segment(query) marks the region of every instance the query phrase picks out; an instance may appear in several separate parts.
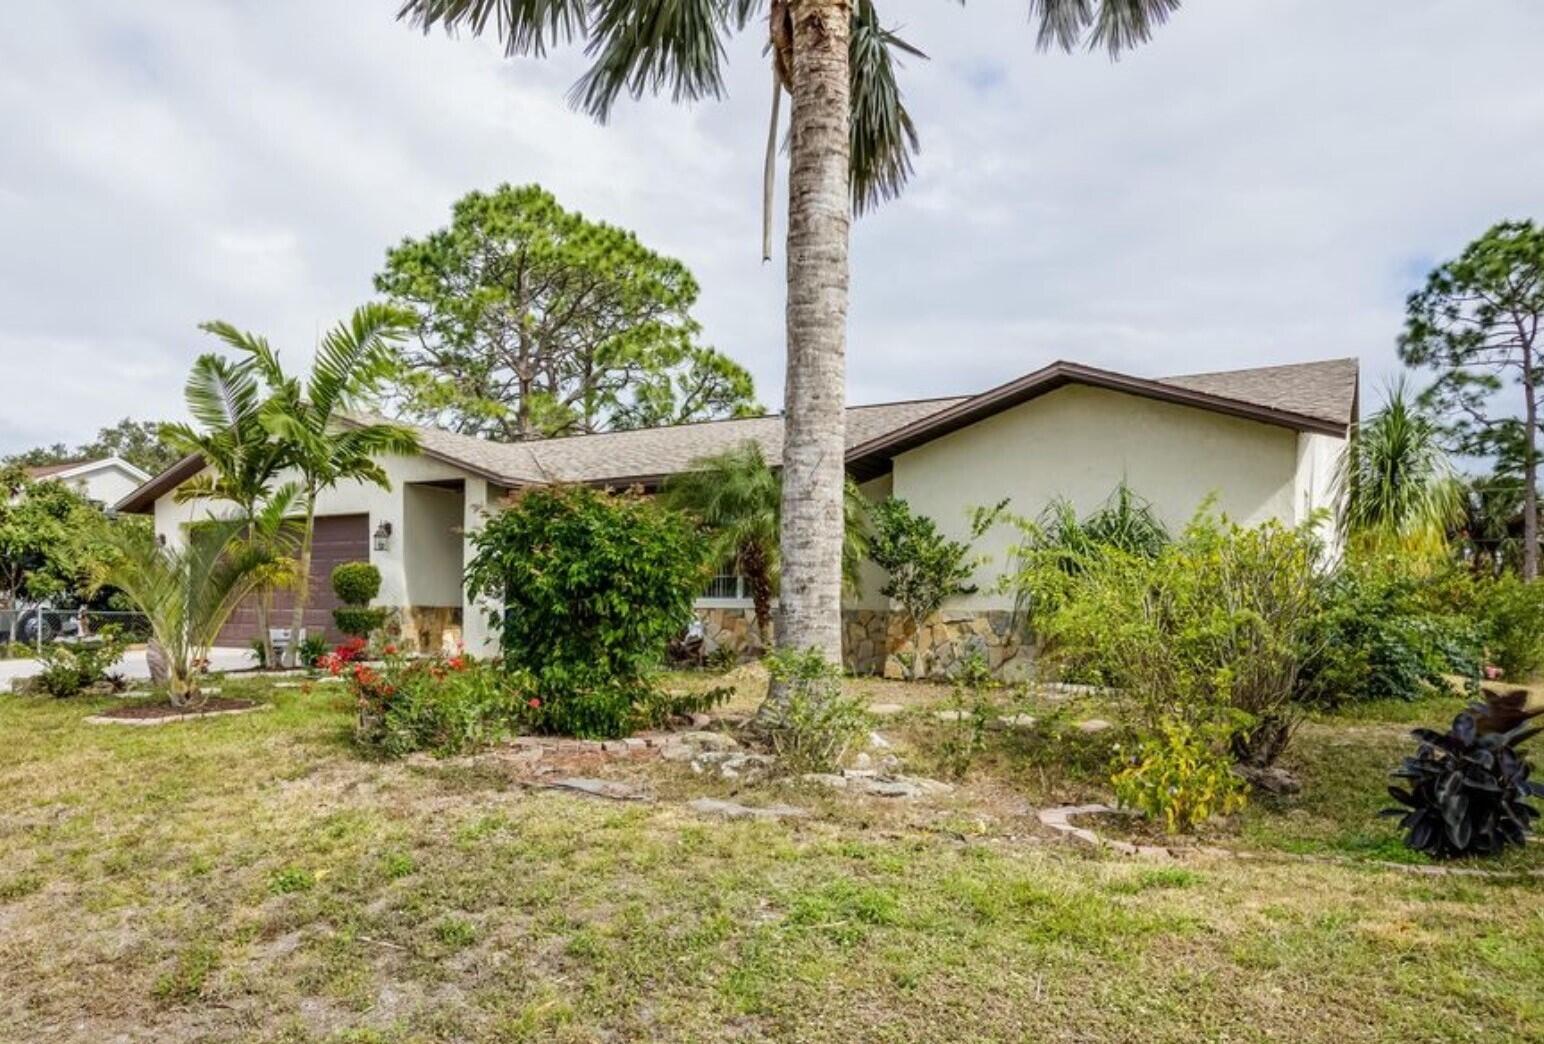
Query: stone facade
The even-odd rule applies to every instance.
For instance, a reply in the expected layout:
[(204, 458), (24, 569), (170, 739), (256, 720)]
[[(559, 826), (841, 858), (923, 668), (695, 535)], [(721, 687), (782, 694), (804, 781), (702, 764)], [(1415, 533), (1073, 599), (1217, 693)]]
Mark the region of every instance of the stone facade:
[[(959, 661), (972, 647), (980, 650), (994, 674), (1008, 681), (1028, 678), (1034, 661), (1032, 645), (1023, 641), (1013, 626), (1013, 614), (1005, 609), (979, 612), (947, 611), (935, 615), (920, 630), (918, 640), (926, 655), (927, 676), (932, 679), (948, 679)], [(850, 609), (843, 612), (843, 665), (850, 673), (900, 679), (909, 676), (909, 663), (915, 649), (908, 622), (903, 614), (881, 609)], [(762, 650), (752, 610), (734, 608), (698, 608), (697, 617), (703, 621), (707, 653), (726, 645), (744, 659), (759, 655)]]
[(400, 641), (407, 651), (428, 655), (438, 653), (454, 654), (462, 643), (462, 611), (460, 607), (426, 606), (412, 606), (393, 610), (393, 621), (400, 630)]
[(973, 649), (980, 650), (993, 674), (1009, 681), (1029, 678), (1034, 660), (1032, 645), (1021, 640), (1010, 611), (945, 611), (934, 615), (919, 628), (914, 640), (908, 619), (900, 612), (880, 610), (851, 610), (844, 612), (844, 658), (848, 669), (858, 674), (877, 674), (896, 679), (910, 677), (912, 659), (919, 645), (924, 654), (927, 678), (941, 681), (951, 676), (961, 658)]

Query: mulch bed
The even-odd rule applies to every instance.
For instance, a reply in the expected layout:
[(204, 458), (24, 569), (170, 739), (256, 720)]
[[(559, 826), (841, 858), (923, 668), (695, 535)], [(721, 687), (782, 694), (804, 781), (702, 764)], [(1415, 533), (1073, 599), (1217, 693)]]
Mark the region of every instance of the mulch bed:
[(200, 717), (215, 714), (251, 709), (259, 705), (256, 700), (221, 697), (210, 697), (196, 709), (177, 708), (165, 703), (147, 704), (117, 707), (104, 711), (96, 717), (126, 720), (151, 720)]

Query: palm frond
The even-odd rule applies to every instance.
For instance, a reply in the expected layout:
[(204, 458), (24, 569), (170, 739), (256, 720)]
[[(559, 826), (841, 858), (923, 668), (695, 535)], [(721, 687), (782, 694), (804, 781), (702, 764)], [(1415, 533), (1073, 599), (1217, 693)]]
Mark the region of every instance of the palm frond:
[(1145, 42), (1179, 9), (1181, 0), (1029, 0), (1030, 21), (1038, 23), (1037, 45), (1042, 51), (1055, 46), (1069, 52), (1086, 45), (1090, 49), (1105, 48), (1113, 58)]
[(668, 91), (674, 102), (722, 97), (723, 88), (721, 68), (724, 57), (724, 38), (729, 30), (729, 13), (722, 0), (596, 0), (586, 52), (595, 62), (570, 91), (570, 103), (605, 121), (616, 99), (625, 90), (636, 99), (646, 92)]
[(215, 430), (237, 428), (255, 416), (260, 400), (258, 381), (249, 362), (234, 363), (219, 355), (205, 353), (196, 359), (184, 387), (185, 400), (194, 418), (207, 428)]
[(274, 390), (284, 383), (286, 379), (276, 353), (265, 338), (242, 331), (225, 321), (217, 320), (201, 324), (199, 328), (216, 337), (238, 352), (248, 356), (266, 383)]
[(396, 307), (376, 302), (358, 307), (349, 319), (327, 332), (320, 343), (307, 385), (307, 398), (312, 409), (329, 418), (336, 409), (346, 406), (356, 395), (369, 390), (388, 374), (395, 359), (393, 348), (416, 324), (416, 317)]
[(507, 56), (544, 56), (548, 46), (570, 41), (585, 34), (587, 29), (587, 8), (584, 0), (405, 0), (396, 17), (428, 33), (438, 26), (453, 34), (464, 29), (476, 36), (485, 35), (491, 23), (496, 36), (503, 44)]
[(858, 0), (853, 11), (849, 46), (850, 90), (851, 193), (854, 211), (860, 214), (899, 194), (912, 173), (912, 156), (919, 149), (919, 138), (901, 95), (895, 75), (896, 51), (926, 60), (926, 55), (880, 24), (877, 10), (871, 0)]
[(1335, 486), (1342, 507), (1338, 521), (1342, 535), (1353, 548), (1371, 548), (1431, 554), (1445, 552), (1449, 533), (1461, 523), (1464, 510), (1463, 489), (1441, 444), (1441, 431), (1435, 421), (1418, 407), (1402, 379), (1388, 390), (1385, 406), (1357, 427), (1336, 471)]

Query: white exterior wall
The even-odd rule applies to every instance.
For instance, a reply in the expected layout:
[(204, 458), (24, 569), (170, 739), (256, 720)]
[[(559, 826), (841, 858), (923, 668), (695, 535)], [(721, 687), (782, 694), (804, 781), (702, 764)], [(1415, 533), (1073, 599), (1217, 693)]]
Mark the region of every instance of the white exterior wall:
[[(316, 511), (318, 515), (368, 514), (371, 533), (383, 521), (390, 521), (393, 531), (387, 550), (375, 550), (371, 542), (370, 561), (381, 571), (382, 589), (373, 604), (387, 606), (462, 604), (459, 598), (452, 602), (413, 602), (408, 580), (410, 571), (415, 576), (429, 575), (436, 568), (432, 559), (443, 559), (442, 541), (414, 540), (406, 518), (404, 489), (405, 483), (461, 479), (465, 472), (425, 456), (387, 457), (380, 461), (392, 483), (389, 489), (351, 480), (319, 493)], [(186, 525), (222, 514), (221, 503), (201, 499), (178, 504), (173, 493), (166, 493), (154, 503), (155, 530), (171, 546), (181, 546)], [(278, 485), (294, 477), (287, 474), (280, 477)], [(467, 479), (468, 493), (474, 480)]]
[[(1102, 389), (1068, 385), (903, 454), (894, 460), (894, 492), (956, 539), (968, 537), (969, 510), (1009, 498), (1008, 512), (1033, 519), (1056, 496), (1067, 497), (1083, 515), (1102, 504), (1122, 479), (1153, 504), (1163, 521), (1175, 531), (1184, 526), (1207, 496), (1216, 493), (1214, 508), (1243, 525), (1257, 524), (1273, 518), (1296, 523), (1300, 480), (1319, 471), (1299, 468), (1299, 434), (1289, 429)], [(975, 581), (982, 591), (951, 603), (951, 608), (977, 610), (1012, 608), (1012, 596), (990, 590), (1007, 567), (1019, 533), (1011, 524), (1000, 524), (975, 545), (989, 559), (977, 569)], [(1315, 445), (1308, 454), (1317, 461), (1326, 448)], [(1311, 496), (1324, 496), (1323, 488), (1315, 484)]]
[(1317, 511), (1323, 511), (1323, 517), (1316, 529), (1332, 557), (1339, 557), (1340, 545), (1335, 517), (1338, 503), (1335, 493), (1336, 475), (1347, 444), (1345, 438), (1306, 432), (1298, 435), (1296, 468), (1294, 482), (1294, 521), (1304, 522)]

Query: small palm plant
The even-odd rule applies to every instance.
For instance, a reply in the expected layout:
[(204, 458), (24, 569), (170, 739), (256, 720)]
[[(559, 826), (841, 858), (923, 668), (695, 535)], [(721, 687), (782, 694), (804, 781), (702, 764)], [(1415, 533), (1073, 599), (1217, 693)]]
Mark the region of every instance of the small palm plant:
[(206, 698), (199, 690), (198, 670), (231, 614), (274, 565), (277, 553), (270, 542), (243, 539), (244, 521), (215, 520), (197, 525), (182, 548), (161, 547), (151, 532), (141, 527), (112, 527), (107, 536), (109, 550), (95, 580), (98, 587), (111, 586), (122, 592), (149, 621), (156, 653), (164, 663), (169, 700), (175, 708), (197, 708)]
[(1448, 552), (1448, 534), (1459, 526), (1464, 518), (1464, 491), (1441, 444), (1442, 432), (1434, 420), (1419, 408), (1402, 380), (1389, 389), (1384, 407), (1358, 426), (1339, 465), (1336, 482), (1343, 507), (1339, 520), (1341, 534), (1353, 551), (1392, 552), (1429, 558)]
[[(747, 584), (763, 649), (771, 647), (772, 603), (779, 581), (779, 539), (782, 486), (781, 476), (766, 460), (758, 443), (747, 441), (720, 454), (695, 461), (692, 470), (673, 479), (663, 490), (666, 504), (696, 518), (709, 541), (709, 560), (730, 563)], [(859, 569), (867, 551), (867, 502), (852, 481), (848, 479), (844, 503), (843, 584), (851, 592), (859, 589)]]

